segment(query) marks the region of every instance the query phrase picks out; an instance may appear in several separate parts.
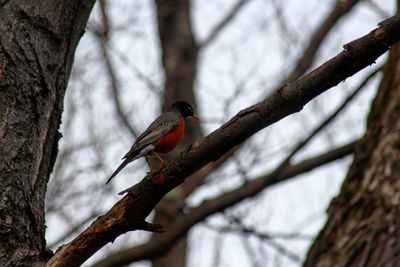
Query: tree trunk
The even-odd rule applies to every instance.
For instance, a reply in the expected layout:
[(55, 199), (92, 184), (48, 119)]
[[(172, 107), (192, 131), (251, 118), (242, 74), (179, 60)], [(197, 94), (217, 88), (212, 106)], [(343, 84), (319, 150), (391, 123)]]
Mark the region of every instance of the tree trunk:
[[(162, 52), (162, 62), (165, 75), (164, 98), (164, 106), (170, 106), (174, 101), (181, 100), (185, 100), (191, 103), (195, 107), (197, 106), (193, 88), (196, 73), (198, 53), (198, 48), (194, 38), (191, 22), (190, 6), (191, 0), (155, 0), (156, 4), (159, 34)], [(154, 222), (161, 224), (167, 228), (180, 212), (176, 204), (182, 197), (183, 184), (175, 189), (172, 194), (167, 195), (160, 203), (155, 210)], [(186, 266), (187, 242), (185, 235), (164, 255), (152, 261), (153, 267), (160, 267), (169, 266), (182, 267)], [(198, 139), (202, 136), (199, 124), (188, 121), (186, 124), (185, 136), (183, 141), (174, 151), (173, 155)], [(152, 239), (158, 240), (159, 235), (154, 234)]]
[(400, 223), (400, 129), (400, 44), (392, 48), (377, 95), (372, 105), (367, 124), (367, 131), (362, 141), (356, 149), (353, 162), (341, 190), (340, 194), (332, 203), (328, 211), (329, 216), (327, 224), (316, 239), (309, 252), (304, 266), (308, 267), (361, 266), (379, 267), (400, 266), (400, 231), (399, 227)]
[(78, 1), (39, 1), (2, 1), (0, 5), (0, 182), (0, 266), (38, 266), (50, 256), (51, 252), (46, 250), (44, 210), (44, 201), (47, 183), (55, 161), (58, 150), (57, 144), (60, 137), (58, 132), (63, 106), (63, 100), (73, 60), (75, 49), (82, 34), (94, 2), (90, 0)]

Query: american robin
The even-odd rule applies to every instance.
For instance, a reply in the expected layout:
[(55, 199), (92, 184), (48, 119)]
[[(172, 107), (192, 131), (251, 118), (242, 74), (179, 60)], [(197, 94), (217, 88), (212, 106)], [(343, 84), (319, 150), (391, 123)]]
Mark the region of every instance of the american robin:
[(107, 181), (106, 184), (110, 182), (127, 164), (141, 157), (144, 157), (152, 154), (157, 157), (161, 164), (165, 162), (158, 153), (166, 153), (174, 149), (183, 138), (185, 126), (185, 118), (190, 117), (198, 121), (199, 117), (195, 114), (191, 105), (184, 101), (179, 101), (174, 103), (152, 123), (150, 125), (137, 139), (127, 154), (123, 157), (124, 161), (120, 165), (114, 172)]

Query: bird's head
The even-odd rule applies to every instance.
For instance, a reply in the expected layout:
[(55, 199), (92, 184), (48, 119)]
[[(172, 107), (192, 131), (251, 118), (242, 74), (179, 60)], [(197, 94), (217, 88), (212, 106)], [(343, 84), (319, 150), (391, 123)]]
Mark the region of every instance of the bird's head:
[(177, 111), (178, 112), (185, 118), (190, 117), (196, 120), (199, 120), (199, 116), (195, 113), (193, 107), (188, 103), (184, 101), (179, 101), (174, 103), (170, 106), (169, 110)]

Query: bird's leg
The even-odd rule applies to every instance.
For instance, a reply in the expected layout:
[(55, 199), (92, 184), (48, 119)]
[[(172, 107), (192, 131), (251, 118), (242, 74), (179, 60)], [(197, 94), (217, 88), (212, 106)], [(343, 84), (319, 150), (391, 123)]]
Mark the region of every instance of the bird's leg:
[(161, 165), (164, 165), (166, 162), (157, 152), (153, 151), (153, 154), (157, 157), (160, 162)]

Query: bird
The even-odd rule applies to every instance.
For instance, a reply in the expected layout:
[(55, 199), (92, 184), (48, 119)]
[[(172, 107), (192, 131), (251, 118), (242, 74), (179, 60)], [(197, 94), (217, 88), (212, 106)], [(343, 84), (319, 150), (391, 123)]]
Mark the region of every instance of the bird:
[(149, 126), (136, 140), (131, 148), (122, 159), (123, 161), (107, 180), (106, 185), (128, 164), (137, 159), (143, 157), (153, 154), (160, 162), (160, 164), (164, 164), (165, 160), (157, 153), (166, 153), (172, 151), (177, 146), (184, 136), (185, 126), (185, 119), (189, 117), (195, 120), (199, 120), (199, 116), (195, 112), (192, 106), (187, 101), (178, 101), (174, 103), (164, 112), (152, 122)]

